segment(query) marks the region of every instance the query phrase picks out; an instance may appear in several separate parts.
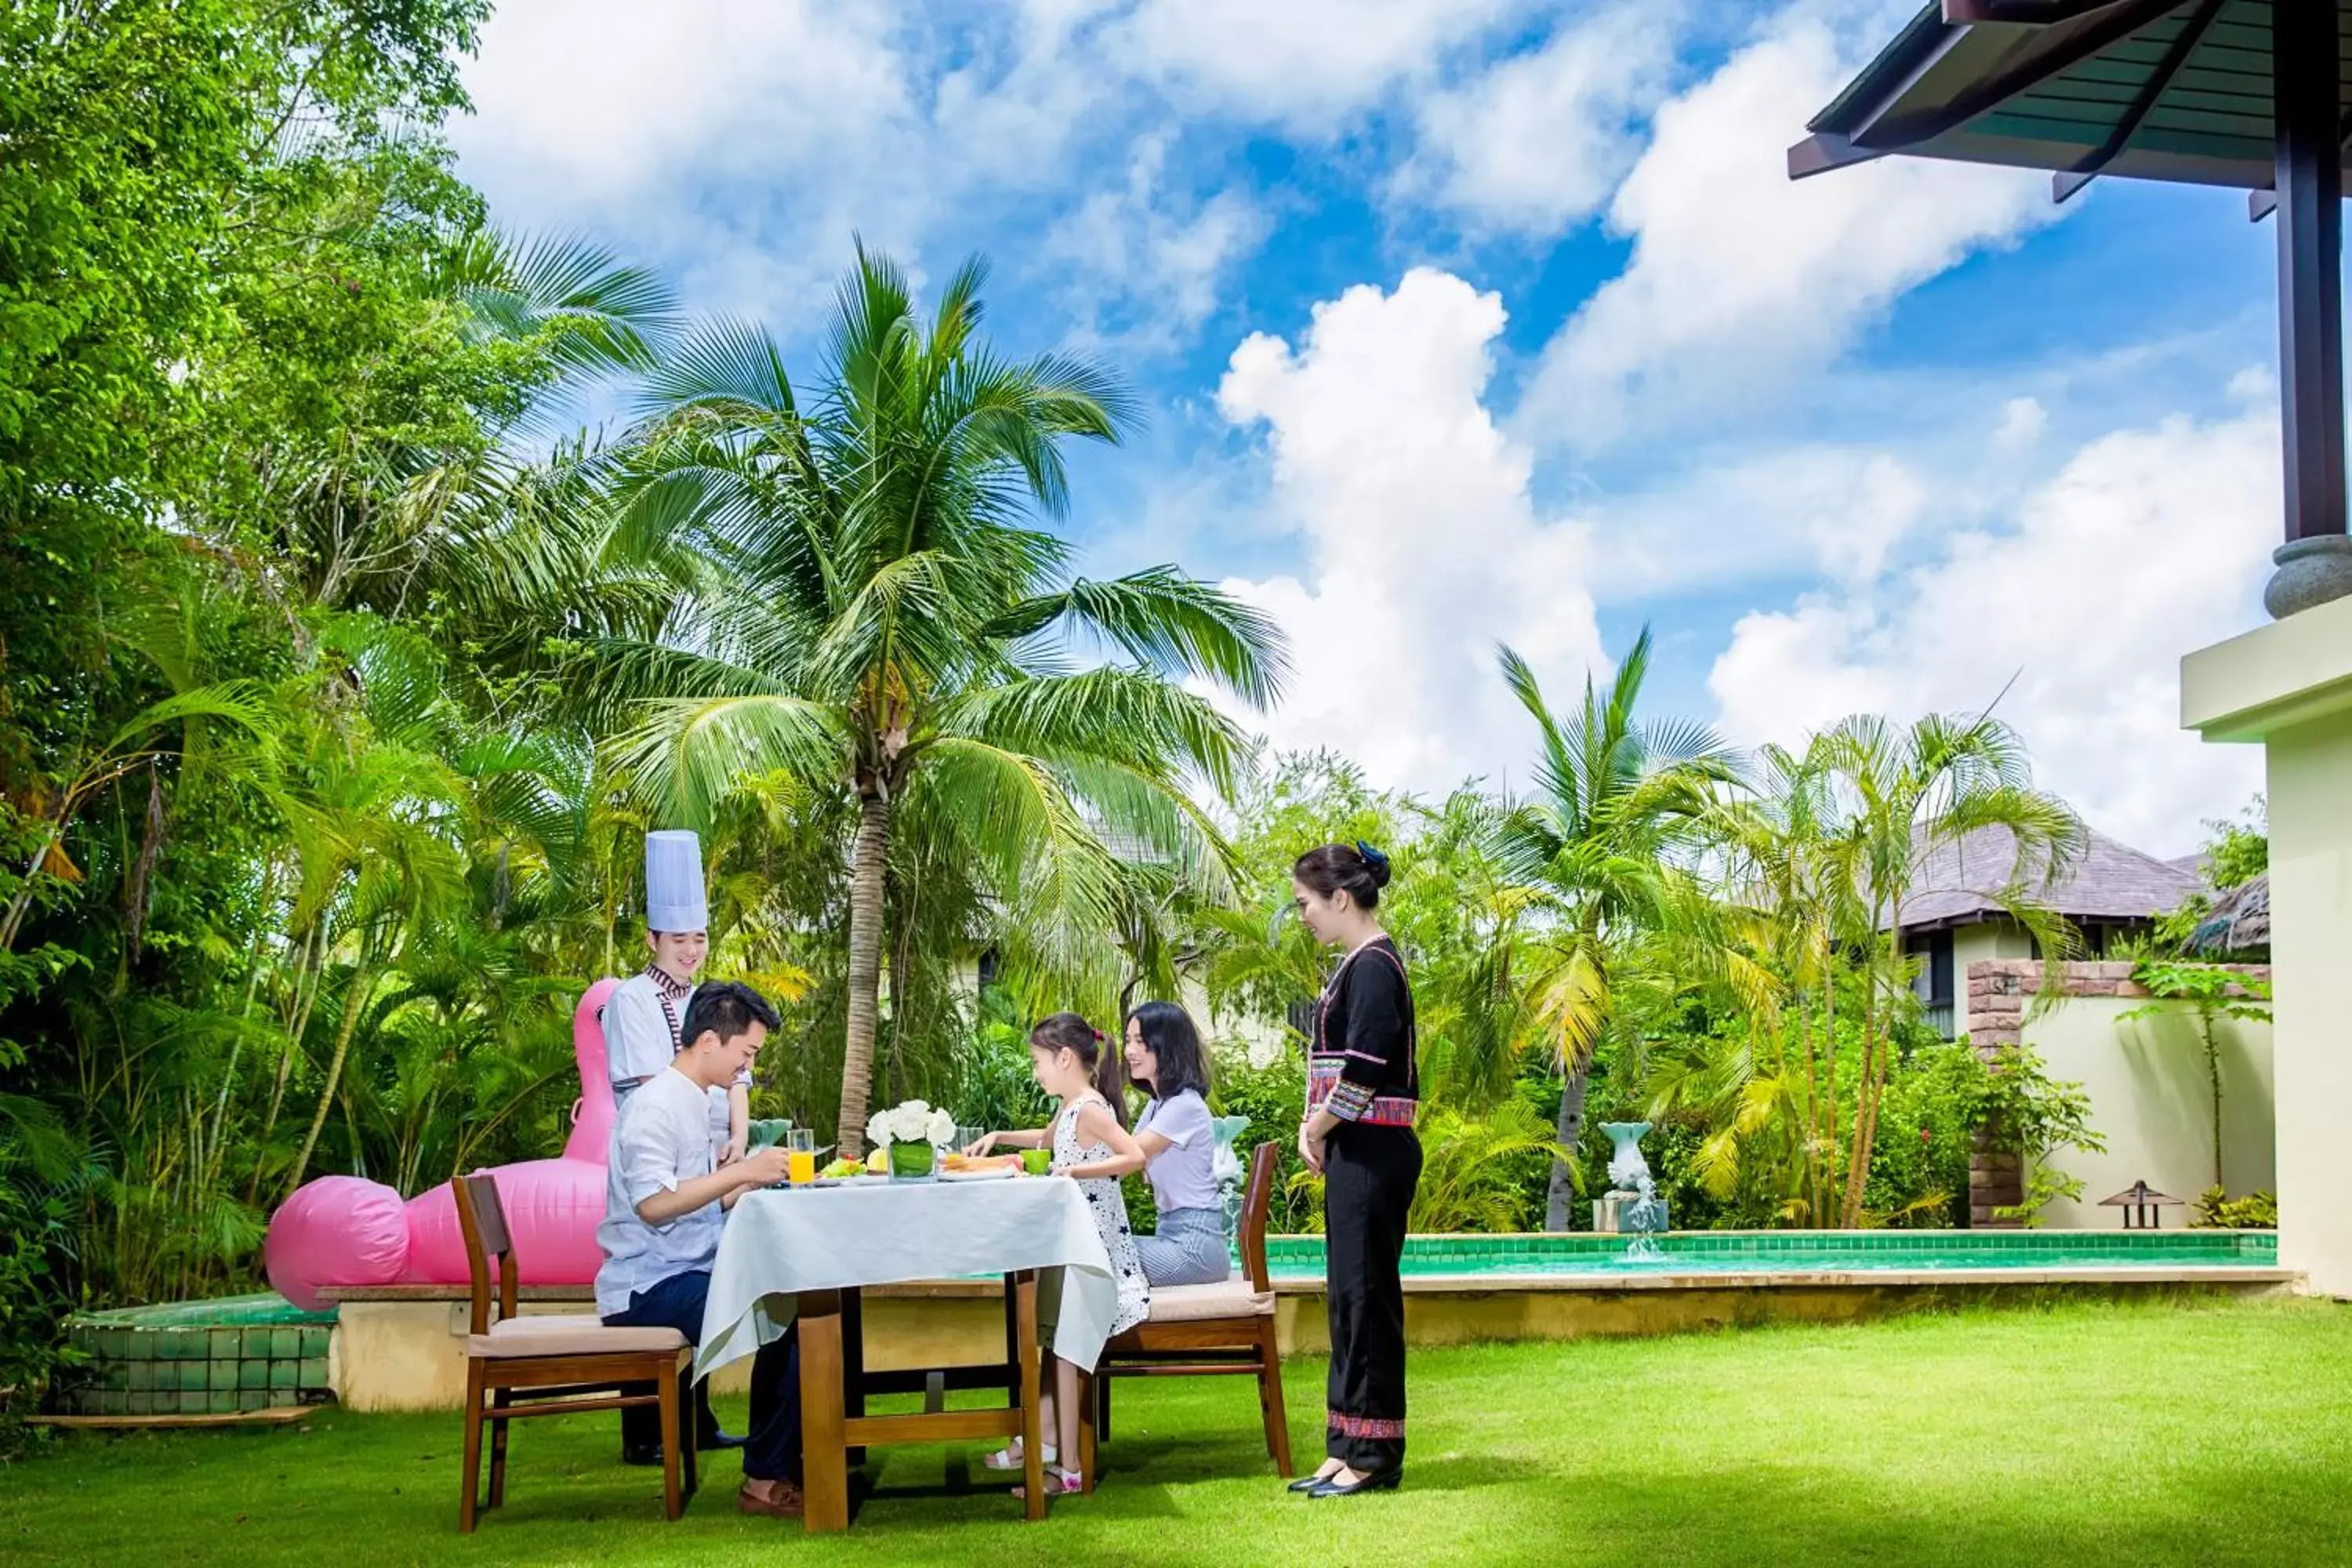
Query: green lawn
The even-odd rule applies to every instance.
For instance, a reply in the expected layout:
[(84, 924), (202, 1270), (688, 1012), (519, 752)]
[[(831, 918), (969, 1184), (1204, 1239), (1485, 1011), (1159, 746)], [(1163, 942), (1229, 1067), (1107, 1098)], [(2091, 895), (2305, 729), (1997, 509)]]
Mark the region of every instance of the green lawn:
[[(1329, 1504), (1285, 1496), (1260, 1457), (1248, 1384), (1238, 1380), (1121, 1386), (1118, 1431), (1097, 1496), (1062, 1502), (1044, 1525), (1024, 1526), (972, 1450), (892, 1449), (850, 1535), (822, 1540), (733, 1512), (731, 1459), (677, 1526), (660, 1521), (657, 1474), (618, 1468), (611, 1416), (518, 1426), (509, 1502), (470, 1542), (455, 1534), (458, 1425), (453, 1418), (320, 1415), (302, 1429), (70, 1438), (0, 1474), (0, 1558), (13, 1564), (205, 1562), (356, 1568), (377, 1563), (1330, 1563), (1444, 1562), (1658, 1564), (1841, 1563), (2293, 1564), (2352, 1562), (2352, 1310), (2303, 1300), (2238, 1304), (2100, 1306), (1917, 1317), (1860, 1328), (1796, 1328), (1654, 1340), (1482, 1347), (1419, 1353), (1412, 1365), (1413, 1447), (1401, 1494)], [(1289, 1368), (1294, 1431), (1306, 1454), (1317, 1449), (1320, 1363)]]

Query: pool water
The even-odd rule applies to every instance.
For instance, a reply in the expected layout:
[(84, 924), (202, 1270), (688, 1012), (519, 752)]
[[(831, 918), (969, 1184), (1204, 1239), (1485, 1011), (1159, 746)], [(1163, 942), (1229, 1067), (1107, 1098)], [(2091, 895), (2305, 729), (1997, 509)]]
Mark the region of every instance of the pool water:
[[(1685, 1232), (1657, 1237), (1661, 1256), (1647, 1260), (1625, 1257), (1633, 1237), (1592, 1234), (1410, 1237), (1402, 1267), (1406, 1277), (1675, 1274), (2015, 1268), (2277, 1267), (2276, 1233), (2217, 1230), (2077, 1232), (1980, 1231), (1777, 1232)], [(1268, 1237), (1268, 1269), (1276, 1279), (1322, 1277), (1325, 1268), (1321, 1236)]]

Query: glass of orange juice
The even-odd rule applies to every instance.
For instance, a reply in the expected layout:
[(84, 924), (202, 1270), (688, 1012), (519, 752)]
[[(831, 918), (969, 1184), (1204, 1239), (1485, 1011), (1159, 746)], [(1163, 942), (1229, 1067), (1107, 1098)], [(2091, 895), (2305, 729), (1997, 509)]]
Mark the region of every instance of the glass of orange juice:
[(788, 1160), (788, 1180), (794, 1184), (805, 1184), (814, 1181), (816, 1168), (813, 1129), (793, 1128), (786, 1131), (786, 1146)]

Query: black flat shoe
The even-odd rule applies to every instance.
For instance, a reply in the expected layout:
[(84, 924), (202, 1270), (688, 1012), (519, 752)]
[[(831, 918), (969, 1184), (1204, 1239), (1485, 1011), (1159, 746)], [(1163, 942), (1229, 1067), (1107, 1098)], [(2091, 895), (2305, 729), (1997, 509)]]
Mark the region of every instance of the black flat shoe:
[(1329, 1477), (1311, 1472), (1306, 1476), (1296, 1479), (1287, 1483), (1286, 1489), (1290, 1492), (1304, 1494), (1328, 1483)]
[(1314, 1498), (1329, 1498), (1349, 1496), (1375, 1491), (1397, 1489), (1402, 1481), (1402, 1471), (1401, 1468), (1370, 1473), (1351, 1484), (1326, 1481), (1309, 1489), (1306, 1495)]
[(745, 1436), (731, 1435), (714, 1427), (698, 1435), (696, 1446), (698, 1452), (709, 1452), (742, 1448), (748, 1440)]
[(657, 1441), (648, 1444), (627, 1444), (623, 1447), (623, 1463), (632, 1466), (660, 1466), (663, 1462), (663, 1451), (661, 1444)]

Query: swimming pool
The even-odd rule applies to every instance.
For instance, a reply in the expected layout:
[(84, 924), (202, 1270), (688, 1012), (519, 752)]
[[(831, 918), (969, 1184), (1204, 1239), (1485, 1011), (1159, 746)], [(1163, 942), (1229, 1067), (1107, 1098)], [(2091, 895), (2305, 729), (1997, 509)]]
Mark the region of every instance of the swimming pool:
[[(1957, 1230), (1942, 1231), (1677, 1232), (1656, 1237), (1659, 1257), (1628, 1258), (1633, 1237), (1591, 1233), (1441, 1236), (1418, 1234), (1407, 1239), (1402, 1268), (1408, 1279), (1600, 1276), (1613, 1279), (1696, 1274), (1759, 1275), (1991, 1270), (2155, 1269), (2158, 1270), (2277, 1268), (2276, 1233), (2215, 1230), (2082, 1232)], [(1268, 1269), (1277, 1282), (1319, 1279), (1324, 1272), (1323, 1239), (1318, 1236), (1268, 1237)]]

